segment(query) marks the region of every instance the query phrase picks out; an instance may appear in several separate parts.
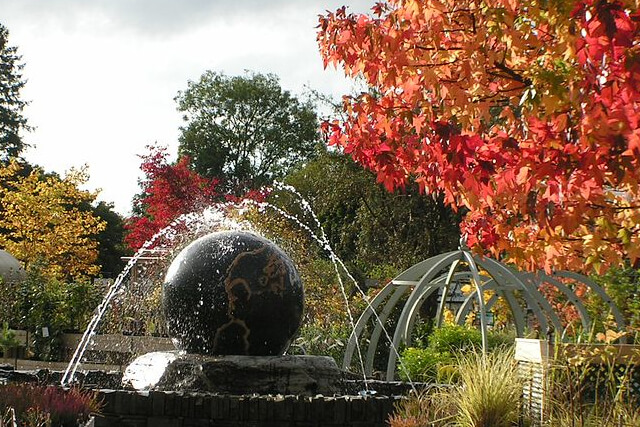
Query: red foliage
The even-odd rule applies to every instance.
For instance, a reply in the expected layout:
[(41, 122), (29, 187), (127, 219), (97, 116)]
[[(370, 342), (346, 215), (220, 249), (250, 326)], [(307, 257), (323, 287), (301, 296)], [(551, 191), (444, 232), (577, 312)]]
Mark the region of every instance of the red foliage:
[(470, 211), (461, 227), (471, 246), (503, 256), (525, 268), (567, 268), (579, 270), (640, 258), (640, 13), (632, 0), (577, 0), (573, 9), (562, 2), (535, 3), (506, 0), (391, 0), (375, 3), (372, 16), (347, 14), (345, 8), (320, 17), (319, 44), (326, 64), (341, 66), (349, 76), (361, 76), (375, 91), (344, 99), (345, 120), (323, 124), (330, 141), (377, 174), (379, 179), (390, 191), (414, 179), (425, 192), (442, 192), (452, 207), (466, 206)]
[(142, 156), (143, 161), (140, 167), (146, 176), (141, 183), (143, 191), (143, 196), (135, 202), (137, 209), (143, 211), (144, 215), (132, 216), (127, 222), (128, 233), (124, 240), (134, 250), (138, 249), (157, 232), (167, 226), (180, 215), (198, 210), (220, 199), (221, 195), (216, 191), (219, 180), (204, 178), (189, 168), (189, 158), (185, 156), (181, 157), (175, 164), (168, 163), (166, 149), (149, 146), (150, 153)]
[(13, 408), (19, 421), (25, 420), (29, 412), (36, 412), (46, 419), (51, 420), (51, 425), (65, 427), (75, 426), (87, 421), (92, 413), (98, 413), (101, 408), (101, 403), (97, 401), (95, 392), (73, 388), (65, 390), (52, 386), (44, 386), (32, 384), (9, 384), (0, 386), (0, 418), (9, 408)]

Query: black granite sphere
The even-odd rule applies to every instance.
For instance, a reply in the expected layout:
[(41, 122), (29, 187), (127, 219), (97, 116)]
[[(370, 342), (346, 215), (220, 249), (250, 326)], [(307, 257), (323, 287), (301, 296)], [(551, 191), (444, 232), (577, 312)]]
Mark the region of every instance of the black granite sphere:
[(163, 303), (169, 333), (178, 348), (189, 353), (216, 355), (249, 355), (260, 356), (281, 355), (287, 348), (300, 325), (303, 311), (303, 288), (301, 279), (291, 259), (278, 247), (270, 241), (251, 233), (234, 231), (212, 233), (196, 240), (180, 252), (169, 267), (163, 287)]

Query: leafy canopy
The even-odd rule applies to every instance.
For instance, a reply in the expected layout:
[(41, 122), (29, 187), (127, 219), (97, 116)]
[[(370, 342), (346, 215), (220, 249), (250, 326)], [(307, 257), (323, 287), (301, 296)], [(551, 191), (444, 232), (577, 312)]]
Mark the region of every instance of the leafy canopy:
[[(332, 246), (340, 258), (369, 277), (378, 276), (377, 271), (386, 267), (393, 267), (394, 272), (404, 269), (424, 259), (456, 248), (459, 243), (458, 217), (440, 201), (418, 193), (416, 184), (403, 191), (389, 192), (375, 182), (375, 175), (354, 162), (349, 157), (339, 153), (325, 152), (288, 176), (284, 182), (293, 186), (313, 207)], [(284, 194), (272, 202), (280, 204), (286, 200)], [(286, 207), (291, 212), (296, 205), (295, 201)]]
[(127, 220), (126, 228), (128, 233), (125, 237), (125, 241), (131, 249), (138, 249), (157, 232), (167, 226), (180, 215), (201, 209), (209, 203), (216, 201), (220, 197), (217, 188), (219, 180), (215, 179), (205, 178), (189, 168), (190, 159), (184, 155), (175, 164), (169, 163), (166, 148), (148, 146), (149, 153), (141, 156), (142, 160), (141, 168), (145, 176), (140, 183), (143, 192), (134, 202), (134, 215)]
[(220, 178), (225, 190), (240, 196), (249, 189), (257, 189), (285, 175), (290, 169), (311, 156), (318, 139), (316, 114), (310, 103), (303, 103), (281, 88), (277, 77), (271, 74), (259, 74), (249, 73), (244, 76), (229, 76), (207, 70), (198, 82), (188, 82), (188, 88), (177, 95), (178, 110), (183, 113), (186, 124), (181, 130), (179, 153), (191, 157), (195, 170), (203, 176)]
[(640, 17), (637, 0), (536, 0), (527, 2), (511, 0), (390, 0), (376, 3), (370, 15), (347, 14), (345, 7), (320, 17), (318, 40), (325, 63), (342, 67), (347, 75), (362, 78), (373, 90), (344, 100), (345, 120), (324, 124), (331, 143), (341, 147), (355, 159), (377, 173), (378, 180), (391, 190), (414, 180), (424, 191), (443, 194), (448, 205), (470, 208), (461, 227), (470, 244), (510, 258), (524, 268), (559, 267), (580, 270), (617, 263), (627, 256), (634, 263), (640, 258), (640, 111)]
[(101, 267), (100, 275), (105, 278), (111, 278), (115, 279), (125, 266), (126, 262), (122, 258), (131, 254), (129, 248), (124, 244), (125, 230), (125, 225), (123, 217), (114, 211), (114, 204), (101, 201), (92, 209), (94, 216), (105, 222), (105, 228), (97, 235), (96, 239), (98, 243), (98, 253), (97, 262)]
[(88, 207), (95, 200), (96, 194), (78, 188), (87, 182), (88, 175), (85, 169), (72, 170), (62, 179), (52, 175), (47, 176), (39, 169), (34, 169), (26, 176), (22, 174), (22, 167), (15, 161), (11, 161), (8, 165), (0, 167), (0, 246), (24, 263), (27, 269), (34, 264), (42, 265), (43, 274), (48, 277), (63, 280), (93, 275), (98, 273), (100, 267), (95, 263), (98, 253), (96, 235), (105, 228), (105, 223), (96, 218)]

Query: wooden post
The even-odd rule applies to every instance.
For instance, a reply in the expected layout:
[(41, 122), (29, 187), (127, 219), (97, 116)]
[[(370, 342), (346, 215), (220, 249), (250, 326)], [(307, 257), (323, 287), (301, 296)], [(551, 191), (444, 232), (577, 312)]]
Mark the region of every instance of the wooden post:
[(523, 401), (523, 415), (530, 418), (533, 426), (542, 426), (546, 417), (546, 398), (550, 352), (549, 342), (545, 340), (516, 338), (515, 357), (518, 364), (519, 370), (524, 379), (524, 384), (522, 397)]

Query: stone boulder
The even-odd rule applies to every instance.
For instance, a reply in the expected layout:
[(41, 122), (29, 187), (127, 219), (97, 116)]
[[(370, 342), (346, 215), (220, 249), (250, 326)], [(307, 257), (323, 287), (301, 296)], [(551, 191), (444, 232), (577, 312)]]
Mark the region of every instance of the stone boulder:
[[(291, 355), (279, 356), (209, 356), (186, 354), (180, 354), (167, 364), (162, 375), (156, 384), (150, 387), (155, 390), (168, 391), (174, 390), (208, 392), (231, 394), (293, 394), (305, 396), (332, 395), (340, 392), (342, 374), (332, 357), (318, 356), (295, 356)], [(139, 372), (143, 377), (145, 372)]]

